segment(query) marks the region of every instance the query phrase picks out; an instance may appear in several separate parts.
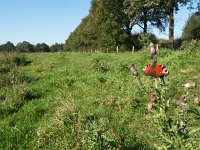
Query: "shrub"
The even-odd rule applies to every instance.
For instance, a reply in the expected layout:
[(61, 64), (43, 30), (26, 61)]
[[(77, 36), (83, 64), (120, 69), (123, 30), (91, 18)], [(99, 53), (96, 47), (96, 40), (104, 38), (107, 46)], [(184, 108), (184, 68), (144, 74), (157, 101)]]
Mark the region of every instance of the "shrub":
[(169, 40), (163, 39), (159, 39), (158, 44), (159, 42), (160, 48), (167, 48), (167, 49), (171, 48), (171, 44), (170, 44)]
[(26, 100), (25, 99), (27, 95), (27, 88), (26, 84), (31, 81), (31, 78), (26, 76), (26, 74), (25, 74), (19, 70), (19, 66), (23, 66), (29, 63), (26, 58), (25, 55), (17, 53), (3, 53), (0, 58), (0, 64), (1, 62), (0, 71), (0, 100), (4, 102), (0, 104), (0, 113), (5, 114), (13, 113), (19, 110), (21, 106), (25, 103)]
[(184, 41), (182, 45), (182, 48), (187, 51), (191, 53), (191, 52), (195, 52), (199, 51), (200, 43), (200, 41), (196, 40), (191, 40), (193, 41)]
[(134, 45), (136, 50), (140, 49), (144, 46), (148, 46), (151, 42), (155, 43), (159, 42), (158, 41), (155, 35), (151, 33), (136, 33), (138, 34), (133, 34), (132, 39)]
[(104, 73), (108, 72), (110, 70), (110, 66), (109, 62), (105, 61), (108, 59), (105, 57), (98, 57), (92, 60), (92, 68), (99, 72)]
[(19, 56), (21, 55), (18, 55), (14, 56), (12, 61), (14, 62), (12, 63), (18, 66), (24, 66), (30, 63), (30, 61), (27, 61), (26, 57), (23, 55)]
[(183, 42), (181, 38), (176, 39), (174, 40), (174, 44), (173, 45), (174, 49), (181, 49), (182, 48), (181, 45), (182, 47), (182, 42)]

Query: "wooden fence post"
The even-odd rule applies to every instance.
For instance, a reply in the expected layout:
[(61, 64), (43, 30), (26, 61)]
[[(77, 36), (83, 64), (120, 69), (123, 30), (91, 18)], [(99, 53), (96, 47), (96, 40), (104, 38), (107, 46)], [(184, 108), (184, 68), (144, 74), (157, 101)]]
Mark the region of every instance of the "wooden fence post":
[(158, 44), (156, 44), (156, 51), (160, 50), (159, 49)]
[(134, 52), (134, 45), (132, 48), (132, 55)]
[(118, 54), (119, 49), (118, 45), (116, 49), (117, 51)]

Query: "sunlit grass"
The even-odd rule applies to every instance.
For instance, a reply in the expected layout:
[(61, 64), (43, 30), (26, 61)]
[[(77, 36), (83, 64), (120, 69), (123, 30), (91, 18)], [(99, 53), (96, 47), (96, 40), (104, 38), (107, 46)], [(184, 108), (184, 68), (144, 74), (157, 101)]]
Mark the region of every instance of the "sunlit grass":
[[(152, 61), (148, 59), (147, 50), (132, 54), (130, 53), (109, 54), (97, 53), (51, 53), (27, 54), (27, 58), (32, 64), (18, 68), (24, 75), (23, 79), (28, 76), (31, 80), (25, 84), (19, 83), (15, 86), (9, 85), (0, 89), (2, 97), (0, 107), (1, 118), (0, 123), (0, 142), (1, 144), (0, 149), (99, 149), (152, 149), (154, 144), (159, 144), (159, 139), (157, 139), (153, 128), (149, 120), (152, 116), (147, 113), (146, 107), (149, 94), (145, 92), (144, 88), (149, 92), (155, 91), (154, 84), (154, 79), (142, 74), (142, 68)], [(194, 82), (199, 86), (200, 68), (200, 53), (188, 53), (183, 51), (175, 52), (161, 49), (158, 54), (158, 62), (164, 65), (170, 71), (170, 75), (165, 78), (167, 89), (167, 95), (170, 99), (172, 104), (170, 110), (176, 109), (175, 101), (182, 95), (186, 94), (189, 98), (189, 106), (194, 107), (193, 98), (199, 95), (199, 88), (188, 90), (184, 89), (184, 84), (188, 82)], [(5, 112), (10, 106), (15, 107), (16, 105), (6, 100), (13, 94), (12, 88), (23, 90), (16, 93), (24, 100), (18, 109), (10, 113)], [(128, 67), (131, 63), (135, 64), (141, 76), (141, 81), (144, 87), (142, 88), (136, 77), (132, 76)], [(198, 115), (191, 118), (190, 126), (198, 127), (200, 124)], [(160, 82), (158, 79), (158, 87), (161, 88)], [(21, 97), (19, 92), (24, 92)], [(25, 85), (22, 88), (17, 87)], [(199, 111), (199, 107), (195, 108)]]

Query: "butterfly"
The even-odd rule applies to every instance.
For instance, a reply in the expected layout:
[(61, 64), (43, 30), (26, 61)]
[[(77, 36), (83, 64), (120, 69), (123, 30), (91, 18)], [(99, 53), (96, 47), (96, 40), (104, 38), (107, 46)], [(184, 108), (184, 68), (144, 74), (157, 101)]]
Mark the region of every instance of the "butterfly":
[(145, 75), (151, 76), (157, 78), (159, 77), (162, 78), (165, 76), (168, 76), (169, 75), (169, 71), (162, 65), (160, 63), (159, 65), (155, 59), (152, 64), (149, 64), (143, 68), (143, 71)]

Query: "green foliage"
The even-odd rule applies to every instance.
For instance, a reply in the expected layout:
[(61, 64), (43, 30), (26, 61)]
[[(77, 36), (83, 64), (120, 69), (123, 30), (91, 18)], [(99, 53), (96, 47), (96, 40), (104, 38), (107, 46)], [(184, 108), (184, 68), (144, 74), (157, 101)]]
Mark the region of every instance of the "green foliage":
[(160, 47), (161, 48), (172, 49), (170, 50), (175, 49), (177, 50), (180, 49), (178, 50), (182, 49), (183, 40), (180, 38), (174, 40), (173, 47), (171, 46), (171, 42), (168, 40), (164, 39), (160, 39), (159, 38), (158, 43)]
[(152, 42), (156, 41), (155, 35), (151, 34), (147, 34), (132, 35), (132, 28), (133, 26), (132, 21), (125, 11), (124, 12), (126, 5), (124, 4), (124, 0), (118, 0), (117, 2), (108, 0), (98, 1), (93, 0), (91, 8), (90, 13), (87, 17), (83, 19), (81, 23), (76, 29), (69, 37), (66, 41), (65, 46), (65, 50), (70, 51), (80, 51), (78, 50), (84, 51), (87, 49), (96, 49), (105, 52), (107, 51), (107, 49), (111, 52), (115, 51), (116, 46), (120, 46), (122, 51), (131, 51), (133, 44), (136, 49), (141, 49), (141, 47), (150, 41)]
[[(178, 11), (180, 6), (189, 4), (193, 5), (191, 0), (179, 0), (175, 1), (155, 0), (157, 1), (147, 0), (140, 1), (130, 0), (92, 0), (89, 15), (85, 17), (77, 28), (70, 35), (66, 41), (64, 47), (65, 51), (81, 51), (94, 50), (104, 52), (108, 51), (111, 52), (115, 51), (117, 46), (121, 47), (121, 51), (131, 51), (133, 45), (138, 50), (149, 41), (152, 42), (156, 41), (156, 37), (150, 33), (148, 33), (148, 26), (152, 26), (157, 28), (161, 31), (165, 31), (166, 26), (169, 21), (169, 38), (170, 42), (165, 45), (171, 47), (179, 48), (181, 41), (179, 40), (174, 41), (174, 12)], [(138, 35), (134, 34), (133, 28), (136, 24), (143, 29), (143, 34)]]
[(0, 45), (0, 52), (5, 52), (3, 51), (7, 52), (14, 51), (15, 50), (15, 46), (13, 45), (14, 44), (8, 41), (7, 43)]
[(27, 60), (27, 58), (25, 54), (19, 53), (3, 53), (0, 58), (0, 62), (2, 67), (6, 68), (6, 66), (8, 70), (10, 70), (9, 67), (12, 69), (13, 68), (16, 66), (24, 66), (30, 64), (31, 62)]
[(124, 3), (125, 7), (125, 11), (131, 21), (132, 25), (137, 25), (143, 29), (143, 33), (147, 33), (148, 29), (148, 25), (150, 25), (156, 27), (161, 31), (165, 31), (166, 26), (167, 22), (167, 16), (166, 14), (160, 6), (158, 2), (159, 1), (145, 0), (141, 1), (129, 0), (125, 0)]
[(129, 22), (128, 22), (126, 14), (123, 11), (123, 0), (117, 0), (116, 2), (109, 0), (98, 1), (94, 0), (91, 7), (89, 15), (83, 19), (80, 25), (76, 28), (74, 32), (71, 33), (65, 44), (65, 50), (68, 51), (84, 51), (88, 49), (95, 49), (103, 51), (107, 50), (108, 47), (109, 51), (114, 51), (117, 45), (130, 48), (130, 50), (132, 46), (131, 35), (131, 27), (130, 29), (128, 28)]
[(135, 33), (137, 34), (133, 34), (132, 37), (132, 41), (135, 48), (135, 50), (139, 50), (142, 49), (143, 46), (149, 46), (149, 45), (151, 42), (156, 43), (158, 43), (158, 41), (155, 35), (151, 33)]
[(190, 41), (184, 41), (182, 45), (182, 48), (186, 51), (188, 51), (190, 53), (194, 52), (198, 52), (199, 51), (200, 43), (200, 42), (196, 40), (192, 40)]
[(25, 41), (18, 43), (16, 46), (16, 51), (19, 52), (34, 52), (34, 46), (28, 42), (26, 41)]
[(104, 58), (100, 57), (93, 59), (92, 64), (92, 69), (93, 67), (96, 71), (103, 72), (108, 72), (110, 69), (110, 65), (108, 61)]
[(1, 95), (0, 97), (0, 101), (2, 102), (0, 105), (0, 112), (1, 116), (8, 114), (12, 114), (16, 112), (24, 105), (26, 101), (27, 89), (27, 84), (30, 80), (23, 72), (19, 70), (19, 66), (23, 66), (27, 64), (27, 62), (28, 62), (26, 58), (23, 54), (15, 53), (4, 53), (0, 59), (1, 65), (2, 63), (2, 68), (4, 68), (5, 69), (1, 71), (0, 78), (0, 87), (1, 85), (0, 91)]
[(161, 48), (165, 48), (170, 49), (171, 48), (171, 44), (169, 40), (163, 39), (159, 39), (158, 41), (159, 45)]
[(56, 43), (50, 46), (52, 47), (50, 47), (45, 43), (38, 43), (35, 45), (31, 44), (28, 42), (24, 41), (19, 43), (15, 46), (13, 45), (14, 44), (8, 41), (7, 43), (0, 45), (0, 52), (51, 52), (49, 51), (54, 52), (63, 51), (64, 49), (64, 44), (60, 43), (61, 44)]
[(191, 41), (192, 39), (195, 40), (200, 40), (200, 12), (197, 12), (193, 14), (188, 20), (183, 30), (182, 37), (185, 40)]
[(58, 43), (56, 43), (50, 46), (51, 53), (52, 52), (56, 52), (65, 50), (64, 49), (64, 44), (60, 43), (61, 44)]
[(189, 109), (187, 108), (183, 108), (186, 106), (180, 106), (173, 111), (170, 108), (172, 104), (170, 99), (167, 94), (168, 89), (166, 88), (165, 88), (157, 91), (159, 96), (158, 99), (158, 104), (155, 106), (156, 108), (153, 112), (152, 124), (156, 130), (158, 137), (162, 142), (162, 144), (158, 145), (156, 143), (155, 147), (158, 149), (178, 149), (176, 150), (183, 149), (188, 150), (193, 149), (197, 149), (198, 145), (195, 143), (195, 139), (193, 135), (192, 137), (189, 133), (200, 130), (200, 128), (196, 130), (195, 129), (194, 127), (190, 128), (189, 129), (188, 125), (190, 121)]
[(35, 52), (49, 52), (50, 50), (49, 46), (47, 44), (43, 43), (39, 43), (37, 44), (36, 44), (35, 48), (34, 46)]
[(144, 46), (149, 46), (149, 43), (154, 42), (152, 43), (157, 43), (158, 42), (156, 36), (154, 34), (150, 33), (141, 33), (143, 34), (139, 34), (139, 38), (138, 41)]
[(178, 38), (174, 40), (173, 48), (176, 49), (181, 49), (182, 47), (183, 42), (182, 38)]
[(98, 29), (95, 24), (93, 20), (93, 16), (87, 16), (87, 17), (83, 19), (81, 23), (75, 30), (75, 31), (71, 33), (64, 46), (65, 51), (83, 51), (88, 49), (93, 48), (94, 45), (97, 45), (96, 41), (98, 34)]

